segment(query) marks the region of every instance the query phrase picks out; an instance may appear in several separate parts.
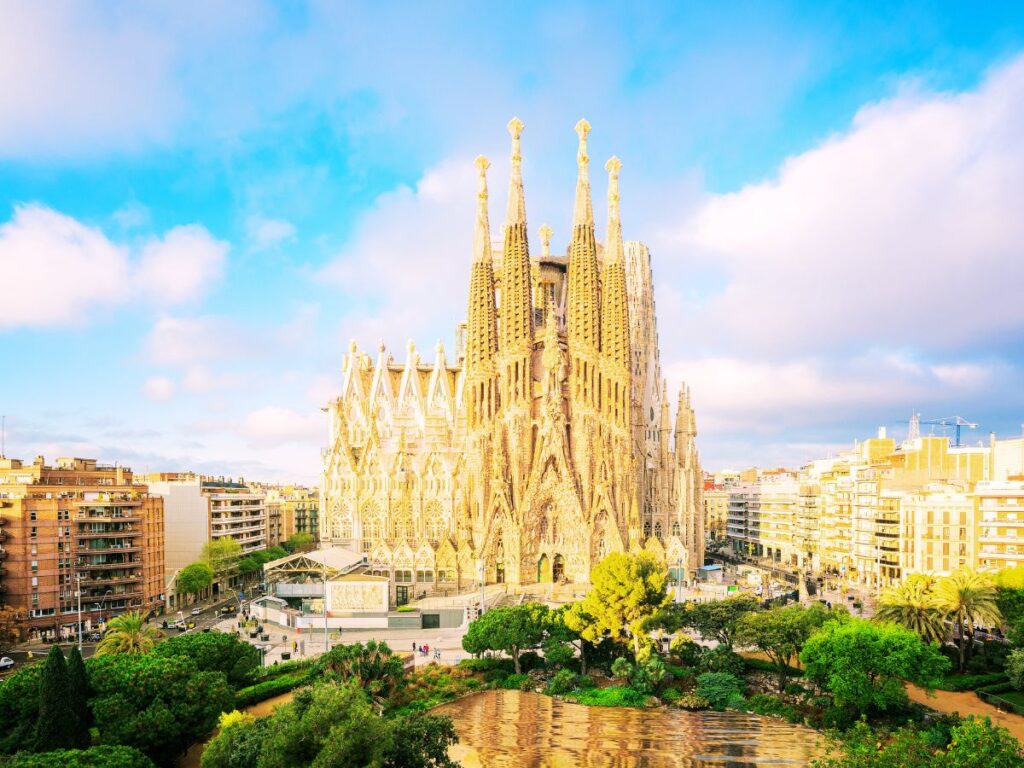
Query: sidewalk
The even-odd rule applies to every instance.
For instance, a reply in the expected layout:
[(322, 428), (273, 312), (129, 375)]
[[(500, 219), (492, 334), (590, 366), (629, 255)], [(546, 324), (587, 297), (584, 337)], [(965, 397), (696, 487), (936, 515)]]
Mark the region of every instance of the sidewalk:
[(993, 722), (1005, 727), (1017, 738), (1020, 743), (1024, 745), (1024, 717), (1015, 714), (1002, 711), (983, 701), (973, 692), (958, 692), (936, 691), (930, 697), (924, 690), (908, 683), (907, 690), (911, 700), (945, 714), (959, 714), (963, 716), (972, 715), (991, 718)]

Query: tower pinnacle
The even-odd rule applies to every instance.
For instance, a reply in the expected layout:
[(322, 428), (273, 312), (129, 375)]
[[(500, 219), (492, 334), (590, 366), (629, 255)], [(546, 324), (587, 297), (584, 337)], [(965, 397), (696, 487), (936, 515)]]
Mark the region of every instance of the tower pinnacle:
[(613, 264), (623, 260), (623, 248), (621, 230), (619, 187), (618, 178), (622, 163), (616, 156), (612, 156), (605, 165), (605, 169), (609, 172), (608, 197), (608, 227), (606, 248), (608, 249), (608, 261)]
[(544, 223), (539, 230), (539, 234), (541, 238), (542, 250), (542, 258), (546, 259), (550, 257), (550, 239), (553, 233), (552, 227)]
[(587, 152), (587, 136), (591, 129), (590, 124), (585, 119), (581, 119), (574, 127), (579, 139), (577, 159), (578, 167), (578, 174), (573, 219), (573, 226), (588, 225), (593, 225), (593, 218), (588, 171), (589, 159)]
[(485, 156), (481, 155), (476, 158), (474, 162), (479, 171), (478, 194), (478, 206), (474, 238), (474, 261), (491, 260), (491, 247), (488, 211), (488, 194), (486, 172), (490, 165), (489, 161)]
[(507, 128), (512, 138), (511, 155), (511, 169), (509, 195), (506, 219), (506, 224), (519, 223), (526, 223), (525, 204), (521, 170), (521, 158), (520, 137), (525, 124), (517, 117), (513, 117), (507, 124)]

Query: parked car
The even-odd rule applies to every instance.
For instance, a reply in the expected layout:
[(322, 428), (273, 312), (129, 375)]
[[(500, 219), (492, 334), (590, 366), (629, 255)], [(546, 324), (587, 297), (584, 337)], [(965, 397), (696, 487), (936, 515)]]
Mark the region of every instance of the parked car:
[(0, 660), (0, 670), (7, 670), (13, 667), (16, 663), (9, 657), (2, 657)]
[(197, 616), (201, 614), (202, 613), (202, 609), (198, 607), (197, 607), (193, 609), (192, 608), (191, 615), (193, 616)]
[(93, 631), (86, 635), (86, 640), (93, 642), (97, 642), (101, 641), (103, 636), (101, 632), (97, 631)]
[(226, 605), (221, 608), (221, 613), (233, 613), (237, 611), (236, 606), (232, 605)]

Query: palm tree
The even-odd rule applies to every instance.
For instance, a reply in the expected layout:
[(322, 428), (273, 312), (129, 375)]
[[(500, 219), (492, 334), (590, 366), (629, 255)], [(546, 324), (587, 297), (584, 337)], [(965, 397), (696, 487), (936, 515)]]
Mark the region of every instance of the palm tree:
[(935, 588), (935, 597), (938, 606), (959, 630), (959, 672), (964, 672), (968, 652), (969, 642), (973, 640), (974, 626), (977, 623), (990, 626), (999, 624), (1003, 619), (997, 606), (997, 588), (990, 578), (965, 567), (956, 571), (938, 581)]
[(947, 635), (944, 612), (939, 606), (933, 590), (935, 580), (929, 576), (917, 574), (909, 576), (902, 584), (888, 588), (882, 592), (875, 619), (879, 621), (890, 622), (914, 631), (927, 642), (942, 642)]
[(112, 654), (141, 654), (150, 651), (156, 644), (162, 635), (156, 628), (148, 625), (140, 611), (132, 611), (113, 618), (109, 621), (103, 637), (96, 650), (96, 656)]

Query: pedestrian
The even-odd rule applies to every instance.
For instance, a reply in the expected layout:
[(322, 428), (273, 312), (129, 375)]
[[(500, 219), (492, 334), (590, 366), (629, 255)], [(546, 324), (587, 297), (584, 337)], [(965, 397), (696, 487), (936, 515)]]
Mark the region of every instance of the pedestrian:
[(417, 643), (414, 641), (413, 640), (412, 647), (414, 652), (418, 651), (417, 650)]

